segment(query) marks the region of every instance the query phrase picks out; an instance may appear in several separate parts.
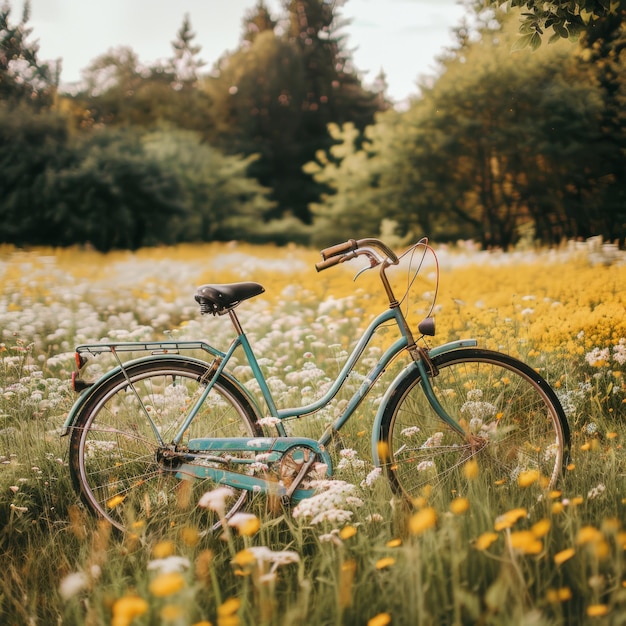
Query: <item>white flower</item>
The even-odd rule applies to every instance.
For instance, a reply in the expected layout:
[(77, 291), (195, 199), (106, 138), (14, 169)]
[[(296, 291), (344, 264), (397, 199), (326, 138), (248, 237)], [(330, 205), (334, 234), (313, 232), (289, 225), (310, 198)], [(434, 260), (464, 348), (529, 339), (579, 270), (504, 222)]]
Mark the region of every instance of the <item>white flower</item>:
[(327, 521), (336, 524), (341, 524), (350, 520), (353, 516), (353, 512), (342, 509), (337, 509), (333, 508), (321, 512), (311, 519), (311, 524), (314, 525), (320, 524)]
[(609, 348), (603, 348), (603, 349), (596, 347), (589, 352), (585, 355), (585, 359), (589, 365), (594, 366), (598, 366), (604, 364), (608, 362), (610, 357), (610, 352)]
[(431, 461), (423, 461), (418, 464), (416, 468), (419, 472), (428, 470), (435, 467), (435, 464)]
[(601, 483), (595, 487), (590, 490), (587, 495), (588, 499), (594, 499), (602, 495), (606, 489), (605, 485)]
[(222, 514), (224, 513), (227, 499), (234, 496), (235, 492), (230, 487), (219, 487), (211, 491), (204, 493), (199, 500), (198, 505), (203, 508), (208, 508)]
[(68, 600), (76, 595), (88, 586), (89, 582), (88, 576), (83, 572), (76, 572), (66, 575), (61, 581), (59, 587), (59, 593), (64, 600)]
[(626, 339), (621, 338), (618, 344), (613, 347), (613, 358), (618, 364), (622, 365), (626, 363)]
[(401, 434), (403, 436), (410, 437), (420, 432), (420, 428), (417, 426), (413, 426), (402, 429)]
[(262, 565), (266, 563), (271, 563), (272, 567), (271, 571), (275, 571), (277, 567), (288, 564), (301, 562), (299, 554), (293, 551), (273, 551), (269, 548), (265, 546), (256, 546), (254, 547), (245, 548), (245, 552), (253, 555), (257, 563)]
[(161, 573), (168, 573), (184, 571), (190, 567), (190, 562), (188, 558), (172, 555), (165, 558), (152, 560), (148, 563), (147, 568), (149, 570), (156, 570)]
[[(438, 447), (441, 445), (443, 438), (443, 432), (437, 432), (430, 437), (422, 444), (421, 448), (425, 448)], [(460, 410), (463, 411), (463, 409)]]
[(372, 487), (372, 486), (382, 474), (382, 467), (377, 467), (372, 470), (360, 484), (361, 487)]
[(280, 423), (281, 421), (280, 419), (276, 417), (269, 416), (258, 420), (258, 424), (262, 426), (274, 426)]
[(239, 530), (245, 527), (249, 523), (253, 521), (258, 519), (256, 515), (249, 513), (241, 512), (237, 512), (228, 520), (228, 526), (235, 527)]

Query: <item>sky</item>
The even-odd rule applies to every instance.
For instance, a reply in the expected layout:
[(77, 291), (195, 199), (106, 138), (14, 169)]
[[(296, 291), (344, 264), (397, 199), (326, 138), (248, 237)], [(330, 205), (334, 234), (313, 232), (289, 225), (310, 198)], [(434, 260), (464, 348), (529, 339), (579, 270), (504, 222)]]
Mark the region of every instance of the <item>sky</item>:
[[(61, 83), (80, 81), (82, 71), (98, 56), (117, 46), (130, 46), (143, 64), (149, 64), (172, 56), (171, 44), (182, 24), (185, 14), (189, 16), (196, 44), (201, 46), (200, 56), (210, 68), (224, 52), (236, 49), (240, 40), (243, 16), (256, 5), (256, 0), (31, 0), (31, 14), (28, 24), (32, 29), (31, 39), (39, 42), (39, 60), (44, 61), (62, 59)], [(346, 45), (351, 50), (354, 64), (361, 75), (364, 86), (372, 84), (381, 69), (385, 71), (389, 87), (388, 96), (398, 103), (417, 93), (416, 80), (423, 75), (434, 75), (436, 68), (435, 57), (453, 43), (452, 28), (459, 24), (466, 10), (455, 0), (346, 0), (339, 13), (351, 23), (342, 31), (347, 37)], [(8, 0), (12, 9), (11, 20), (14, 24), (21, 19), (24, 0)], [(264, 0), (274, 18), (281, 14), (282, 0)]]

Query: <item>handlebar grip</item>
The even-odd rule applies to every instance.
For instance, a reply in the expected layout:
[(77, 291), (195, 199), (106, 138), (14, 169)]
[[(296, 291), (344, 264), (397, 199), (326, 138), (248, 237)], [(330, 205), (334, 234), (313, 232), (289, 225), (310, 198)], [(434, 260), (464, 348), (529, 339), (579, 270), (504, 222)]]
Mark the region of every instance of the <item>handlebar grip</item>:
[(338, 264), (344, 261), (346, 257), (340, 256), (333, 256), (329, 258), (319, 262), (315, 264), (315, 267), (318, 272)]
[[(330, 258), (344, 253), (353, 251), (358, 249), (358, 242), (353, 239), (348, 240), (348, 241), (323, 249), (320, 253), (324, 261)], [(329, 266), (325, 266), (320, 269), (324, 269)]]

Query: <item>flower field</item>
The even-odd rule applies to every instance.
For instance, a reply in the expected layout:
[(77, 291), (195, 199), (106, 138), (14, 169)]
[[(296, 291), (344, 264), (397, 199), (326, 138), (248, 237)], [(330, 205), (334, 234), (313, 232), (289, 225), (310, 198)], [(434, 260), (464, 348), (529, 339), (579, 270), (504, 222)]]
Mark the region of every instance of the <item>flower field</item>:
[[(68, 439), (59, 432), (76, 395), (69, 388), (76, 344), (116, 340), (204, 339), (224, 350), (233, 336), (228, 318), (201, 317), (192, 295), (199, 284), (251, 280), (263, 283), (266, 292), (236, 309), (280, 407), (309, 403), (326, 389), (372, 317), (387, 306), (375, 270), (351, 280), (361, 265), (348, 263), (316, 274), (317, 252), (303, 249), (216, 244), (101, 254), (88, 250), (22, 250), (0, 246), (0, 552), (4, 578), (0, 594), (0, 624), (189, 625), (386, 624), (626, 624), (626, 354), (626, 257), (613, 247), (592, 241), (551, 250), (480, 253), (470, 245), (434, 246), (439, 258), (439, 284), (434, 262), (427, 256), (405, 304), (414, 323), (434, 308), (438, 331), (430, 345), (473, 336), (480, 345), (517, 356), (538, 370), (554, 386), (569, 419), (572, 436), (571, 462), (556, 489), (543, 489), (538, 476), (523, 475), (507, 485), (484, 485), (470, 463), (465, 469), (465, 483), (453, 494), (428, 489), (408, 507), (398, 500), (370, 459), (370, 429), (377, 405), (394, 372), (385, 374), (343, 433), (333, 480), (320, 481), (318, 494), (286, 510), (258, 497), (214, 534), (193, 525), (169, 525), (154, 533), (120, 534), (86, 514), (72, 487), (68, 467)], [(384, 348), (396, 338), (382, 331), (363, 356), (362, 371), (347, 379), (347, 390), (317, 415), (287, 424), (290, 432), (317, 437), (335, 416)], [(220, 513), (227, 493), (219, 488), (204, 495), (198, 505)], [(240, 358), (231, 372), (255, 393), (251, 371)], [(394, 286), (401, 297), (412, 275), (406, 268), (394, 274)], [(103, 373), (112, 364), (98, 356), (90, 373)]]

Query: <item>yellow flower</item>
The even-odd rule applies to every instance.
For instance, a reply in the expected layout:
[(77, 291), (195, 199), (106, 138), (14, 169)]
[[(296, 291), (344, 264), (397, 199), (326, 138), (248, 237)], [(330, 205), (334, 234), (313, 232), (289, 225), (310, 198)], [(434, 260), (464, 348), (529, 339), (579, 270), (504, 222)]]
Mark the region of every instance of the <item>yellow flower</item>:
[(200, 539), (200, 535), (198, 529), (194, 527), (187, 526), (180, 529), (180, 536), (183, 542), (188, 546), (193, 547), (197, 545)]
[(534, 469), (521, 472), (518, 477), (518, 485), (521, 487), (527, 487), (538, 481), (540, 477), (539, 470)]
[(496, 518), (494, 525), (494, 530), (499, 531), (512, 526), (520, 519), (527, 516), (527, 510), (524, 508), (517, 508), (511, 510)]
[(575, 554), (575, 550), (572, 548), (568, 548), (562, 551), (561, 551), (554, 555), (554, 561), (556, 565), (560, 565), (572, 558)]
[(153, 547), (152, 552), (153, 556), (158, 559), (165, 558), (174, 554), (175, 550), (175, 544), (171, 541), (163, 541), (158, 543)]
[(596, 558), (600, 559), (604, 559), (608, 557), (610, 552), (610, 547), (607, 541), (603, 538), (599, 539), (601, 540), (595, 541), (592, 545), (592, 550)]
[(237, 612), (239, 610), (241, 603), (239, 599), (233, 597), (228, 599), (217, 608), (217, 626), (237, 626), (240, 622)]
[(236, 527), (239, 535), (242, 536), (252, 536), (260, 529), (261, 523), (258, 517), (255, 514), (238, 512), (232, 516), (228, 523), (232, 527)]
[(499, 535), (493, 532), (485, 532), (478, 537), (474, 545), (475, 548), (482, 551), (487, 549), (498, 539)]
[(583, 545), (591, 542), (595, 542), (602, 539), (602, 535), (600, 531), (592, 526), (588, 525), (582, 527), (579, 531), (577, 535), (576, 542), (579, 545)]
[(569, 601), (572, 597), (572, 593), (569, 587), (564, 587), (557, 589), (549, 589), (546, 595), (547, 600), (552, 603), (559, 603)]
[(242, 602), (238, 598), (232, 597), (226, 600), (218, 607), (217, 612), (218, 616), (221, 617), (232, 615), (238, 611)]
[(465, 463), (463, 467), (463, 471), (464, 475), (467, 480), (472, 480), (478, 476), (479, 470), (478, 462), (474, 459), (470, 459)]
[(379, 570), (388, 568), (395, 564), (395, 558), (391, 557), (386, 557), (379, 559), (376, 563), (376, 569), (380, 569)]
[(564, 510), (564, 504), (561, 502), (554, 502), (552, 505), (551, 510), (552, 514), (556, 515), (562, 513)]
[(142, 598), (133, 594), (132, 596), (125, 596), (115, 601), (112, 610), (112, 626), (128, 626), (134, 618), (143, 615), (148, 609), (148, 603)]
[(368, 620), (367, 626), (386, 626), (391, 623), (391, 616), (387, 613), (380, 613), (373, 617)]
[(383, 441), (379, 441), (377, 445), (377, 450), (380, 461), (384, 463), (390, 459), (389, 451), (389, 447), (387, 443)]
[(251, 565), (256, 561), (256, 557), (252, 551), (245, 549), (243, 549), (236, 554), (231, 561), (232, 563), (241, 567), (245, 567)]
[(468, 511), (470, 504), (468, 499), (464, 497), (458, 497), (451, 501), (450, 506), (450, 511), (456, 515), (460, 515)]
[(339, 535), (342, 540), (346, 540), (352, 537), (357, 533), (357, 529), (354, 526), (348, 525), (344, 527), (343, 527), (339, 533)]
[(150, 592), (157, 597), (165, 597), (176, 593), (182, 589), (185, 585), (185, 580), (180, 572), (167, 572), (159, 575), (154, 579), (151, 582), (149, 586)]
[(409, 531), (414, 535), (419, 535), (436, 525), (437, 517), (435, 510), (430, 506), (419, 511), (412, 516), (409, 521)]
[(398, 538), (397, 539), (393, 539), (387, 542), (386, 546), (391, 548), (398, 547), (402, 544), (402, 540)]
[(160, 615), (162, 620), (166, 622), (170, 622), (178, 620), (182, 617), (183, 613), (182, 607), (175, 605), (165, 605), (161, 610)]
[(202, 621), (192, 624), (192, 626), (212, 626), (211, 622), (210, 622), (206, 620), (202, 620)]
[(549, 532), (551, 525), (550, 520), (544, 518), (532, 525), (531, 530), (535, 537), (540, 538), (545, 536)]
[(124, 500), (126, 498), (120, 494), (109, 499), (106, 504), (109, 509), (113, 509), (120, 505)]
[(596, 604), (588, 606), (587, 611), (587, 615), (590, 617), (599, 617), (607, 615), (609, 611), (609, 607), (604, 604)]
[(619, 519), (615, 518), (607, 518), (602, 521), (602, 529), (606, 532), (610, 533), (618, 531), (620, 527), (620, 523)]
[(516, 550), (525, 554), (538, 554), (543, 548), (542, 542), (529, 530), (524, 530), (511, 533), (509, 539), (511, 547)]

